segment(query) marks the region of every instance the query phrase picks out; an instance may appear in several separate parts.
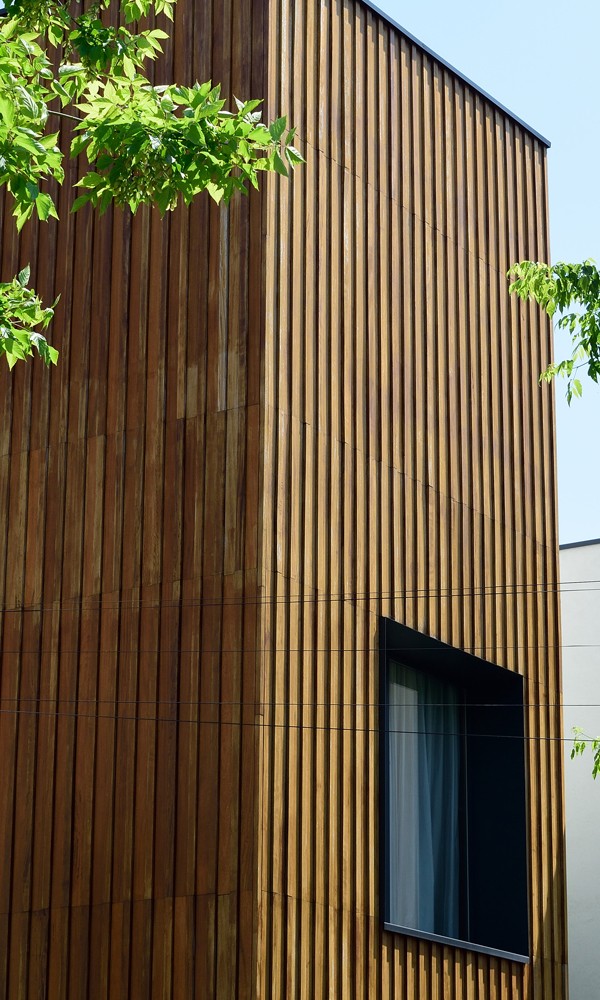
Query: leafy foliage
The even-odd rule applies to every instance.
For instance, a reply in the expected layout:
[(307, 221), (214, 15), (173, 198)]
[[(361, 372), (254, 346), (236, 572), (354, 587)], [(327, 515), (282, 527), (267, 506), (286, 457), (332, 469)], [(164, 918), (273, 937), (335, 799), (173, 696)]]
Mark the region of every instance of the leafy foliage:
[(522, 300), (533, 299), (552, 317), (558, 312), (557, 328), (568, 331), (572, 344), (572, 352), (570, 357), (550, 365), (540, 374), (540, 381), (550, 382), (555, 376), (567, 377), (566, 398), (570, 405), (572, 398), (581, 396), (583, 386), (576, 374), (579, 369), (587, 367), (587, 373), (594, 382), (598, 382), (600, 375), (600, 274), (593, 261), (589, 260), (577, 264), (559, 263), (553, 265), (526, 261), (513, 265), (507, 276), (515, 278), (508, 290), (517, 294)]
[[(597, 383), (600, 376), (600, 273), (592, 260), (574, 264), (560, 262), (552, 266), (544, 263), (524, 261), (513, 266), (506, 276), (515, 278), (508, 289), (525, 301), (533, 298), (552, 318), (558, 312), (557, 328), (568, 331), (572, 342), (572, 353), (570, 357), (550, 365), (540, 375), (540, 382), (549, 382), (556, 376), (567, 377), (567, 403), (582, 395), (582, 384), (575, 374), (583, 366), (592, 380)], [(573, 727), (574, 740), (570, 759), (582, 756), (590, 744), (593, 755), (592, 774), (594, 780), (600, 773), (600, 738), (590, 738), (578, 727)]]
[[(168, 34), (159, 27), (133, 31), (139, 20), (154, 12), (172, 20), (175, 0), (97, 0), (76, 16), (67, 0), (5, 0), (6, 17), (0, 24), (0, 184), (5, 185), (13, 198), (13, 212), (19, 231), (34, 213), (42, 220), (58, 218), (52, 185), (64, 182), (63, 153), (59, 143), (61, 118), (71, 120), (70, 156), (85, 155), (89, 168), (78, 183), (79, 193), (72, 206), (72, 212), (89, 203), (103, 212), (112, 204), (136, 211), (141, 204), (155, 204), (162, 214), (206, 191), (217, 202), (227, 203), (236, 191), (246, 193), (250, 186), (258, 188), (258, 175), (265, 170), (285, 175), (304, 159), (293, 145), (294, 130), (288, 130), (285, 117), (263, 125), (258, 100), (236, 102), (236, 111), (227, 111), (218, 86), (207, 84), (153, 86), (144, 72), (147, 61), (156, 59)], [(0, 286), (3, 350), (10, 365), (37, 350), (47, 363), (56, 362), (56, 354), (36, 328), (46, 329), (54, 308), (44, 310), (33, 292), (19, 278)]]
[(4, 355), (11, 369), (18, 360), (23, 360), (37, 351), (46, 364), (56, 363), (58, 352), (48, 344), (44, 336), (36, 327), (46, 330), (53, 316), (56, 302), (51, 307), (43, 308), (40, 300), (33, 290), (28, 288), (30, 274), (28, 266), (20, 272), (10, 283), (0, 283), (0, 355)]
[(588, 744), (590, 744), (592, 749), (593, 757), (592, 775), (594, 779), (600, 774), (600, 739), (591, 739), (585, 735), (579, 727), (573, 727), (574, 743), (571, 753), (571, 759), (575, 759), (578, 756), (582, 756), (584, 753)]
[[(58, 217), (50, 194), (41, 191), (41, 183), (50, 176), (60, 183), (63, 179), (62, 154), (57, 145), (58, 133), (46, 133), (49, 110), (46, 103), (49, 96), (47, 82), (52, 73), (49, 60), (40, 46), (34, 40), (35, 34), (24, 33), (14, 38), (5, 37), (5, 28), (0, 31), (0, 184), (6, 184), (14, 200), (14, 213), (19, 231), (35, 209), (40, 218)], [(15, 22), (11, 22), (10, 31), (15, 31)]]
[[(279, 152), (279, 144), (286, 124), (283, 118), (268, 128), (260, 122), (260, 113), (255, 110), (260, 101), (238, 102), (237, 115), (225, 111), (219, 88), (207, 83), (191, 87), (148, 87), (144, 77), (135, 75), (131, 79), (115, 78), (100, 85), (94, 98), (77, 106), (85, 115), (85, 121), (76, 126), (78, 133), (72, 144), (73, 156), (85, 150), (89, 162), (95, 164), (97, 170), (88, 172), (79, 183), (84, 191), (74, 203), (74, 210), (89, 201), (102, 211), (113, 201), (134, 211), (143, 203), (155, 203), (163, 213), (176, 207), (180, 196), (188, 205), (198, 193), (206, 189), (216, 202), (228, 201), (236, 189), (245, 192), (247, 182), (258, 188), (258, 171), (269, 170), (287, 175), (287, 168)], [(292, 130), (285, 138), (283, 153), (290, 167), (303, 160), (291, 144)]]

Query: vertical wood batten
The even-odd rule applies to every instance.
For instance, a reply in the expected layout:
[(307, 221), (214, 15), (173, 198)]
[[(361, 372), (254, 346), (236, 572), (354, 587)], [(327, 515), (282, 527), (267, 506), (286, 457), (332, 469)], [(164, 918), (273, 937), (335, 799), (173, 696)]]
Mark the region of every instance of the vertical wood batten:
[[(68, 185), (59, 193), (60, 226), (29, 226), (18, 244), (11, 226), (3, 226), (3, 267), (12, 274), (25, 256), (32, 261), (33, 281), (47, 301), (60, 289), (54, 339), (62, 354), (56, 372), (29, 366), (9, 377), (4, 372), (0, 496), (7, 531), (0, 549), (3, 606), (44, 605), (44, 613), (2, 615), (2, 696), (21, 698), (21, 713), (0, 716), (0, 738), (11, 773), (3, 785), (3, 842), (8, 882), (0, 920), (1, 996), (128, 996), (251, 996), (254, 977), (254, 675), (257, 641), (251, 613), (242, 612), (241, 601), (256, 594), (258, 556), (256, 471), (262, 312), (262, 200), (237, 203), (228, 214), (210, 210), (204, 202), (164, 223), (145, 209), (133, 220), (118, 211), (99, 220), (88, 210), (70, 217)], [(224, 97), (263, 95), (264, 3), (193, 5), (183, 0), (160, 72), (186, 83), (211, 77), (222, 82)], [(252, 705), (243, 727), (241, 701)], [(67, 161), (71, 180), (77, 167)]]
[[(377, 619), (383, 612), (525, 673), (532, 706), (559, 695), (558, 628), (553, 596), (504, 592), (503, 587), (556, 581), (554, 466), (530, 458), (553, 453), (551, 398), (533, 385), (550, 339), (549, 323), (507, 298), (503, 272), (513, 259), (547, 254), (544, 152), (536, 140), (358, 0), (247, 0), (238, 6), (181, 2), (167, 61), (177, 76), (220, 79), (224, 94), (266, 96), (269, 115), (290, 112), (309, 160), (289, 184), (269, 179), (264, 197), (218, 212), (204, 201), (160, 226), (154, 214), (69, 217), (63, 190), (60, 227), (28, 227), (19, 245), (9, 225), (3, 227), (4, 264), (36, 262), (39, 288), (64, 292), (57, 315), (62, 364), (52, 375), (38, 367), (2, 376), (0, 598), (5, 605), (44, 604), (44, 611), (2, 616), (2, 697), (49, 708), (45, 715), (0, 716), (0, 749), (8, 777), (1, 790), (0, 996), (153, 996), (447, 996), (459, 1000), (561, 996), (564, 945), (561, 823), (537, 807), (560, 784), (561, 756), (555, 743), (530, 744), (533, 968), (529, 969), (381, 932), (378, 893)], [(533, 737), (559, 733), (558, 712), (531, 707), (527, 720)]]
[[(558, 760), (545, 744), (529, 743), (532, 852), (532, 970), (380, 932), (377, 872), (377, 618), (382, 611), (525, 674), (532, 703), (544, 697), (536, 687), (558, 661), (543, 650), (554, 642), (555, 596), (524, 591), (545, 583), (553, 557), (547, 493), (554, 491), (553, 464), (531, 463), (532, 447), (545, 454), (547, 403), (534, 384), (547, 332), (530, 311), (508, 299), (505, 272), (511, 261), (540, 253), (545, 187), (543, 147), (506, 115), (358, 1), (292, 4), (279, 0), (272, 15), (294, 20), (293, 47), (285, 48), (285, 33), (272, 24), (270, 73), (292, 64), (305, 94), (306, 184), (290, 186), (291, 217), (269, 213), (266, 278), (279, 295), (295, 294), (288, 262), (302, 259), (304, 301), (298, 297), (303, 349), (298, 357), (296, 307), (286, 327), (266, 327), (277, 348), (271, 386), (291, 384), (292, 404), (265, 385), (265, 405), (274, 427), (283, 422), (292, 441), (265, 456), (268, 479), (289, 484), (278, 490), (277, 516), (264, 518), (265, 592), (301, 594), (304, 601), (302, 637), (293, 647), (296, 626), (276, 633), (267, 657), (271, 691), (301, 692), (303, 718), (318, 728), (293, 754), (270, 761), (275, 743), (263, 744), (263, 774), (280, 767), (278, 781), (293, 787), (282, 804), (274, 782), (263, 785), (260, 822), (264, 838), (261, 905), (273, 939), (262, 936), (265, 971), (279, 960), (273, 934), (285, 906), (289, 975), (278, 982), (284, 996), (354, 995), (542, 998), (548, 989), (560, 992), (559, 953), (564, 931), (548, 873), (561, 863), (555, 820), (537, 807), (556, 785)], [(533, 708), (529, 714), (531, 736), (559, 733), (556, 717)], [(286, 856), (287, 899), (283, 903), (269, 858)], [(292, 526), (290, 549), (281, 544), (286, 502)], [(296, 648), (302, 650), (303, 685), (296, 683)], [(340, 121), (340, 129), (327, 135), (327, 123)], [(307, 850), (298, 856), (298, 831)], [(282, 830), (288, 845), (274, 841)]]

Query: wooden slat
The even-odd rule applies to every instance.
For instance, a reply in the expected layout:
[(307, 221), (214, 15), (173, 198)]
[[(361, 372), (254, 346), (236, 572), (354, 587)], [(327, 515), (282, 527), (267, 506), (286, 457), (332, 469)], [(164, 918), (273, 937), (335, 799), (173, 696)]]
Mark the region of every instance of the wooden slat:
[[(68, 187), (59, 192), (60, 224), (28, 225), (19, 240), (6, 217), (2, 222), (2, 274), (32, 260), (35, 284), (48, 300), (62, 292), (53, 334), (62, 356), (55, 372), (35, 364), (0, 373), (0, 638), (1, 642), (0, 789), (0, 997), (178, 998), (415, 997), (450, 1000), (563, 1000), (565, 951), (560, 713), (560, 679), (552, 393), (534, 384), (552, 344), (550, 322), (508, 298), (505, 271), (513, 260), (548, 256), (545, 152), (539, 141), (359, 0), (244, 0), (195, 4), (179, 0), (174, 33), (157, 74), (221, 81), (224, 96), (264, 96), (269, 116), (288, 112), (308, 161), (289, 182), (269, 177), (260, 193), (220, 211), (204, 199), (162, 223), (156, 212), (69, 215)], [(528, 702), (532, 966), (519, 966), (381, 931), (378, 872), (378, 616), (384, 613), (524, 674)]]
[[(60, 289), (55, 340), (62, 353), (60, 367), (52, 374), (37, 366), (3, 379), (2, 472), (0, 496), (7, 530), (0, 549), (3, 605), (44, 604), (44, 615), (3, 615), (2, 707), (18, 696), (41, 714), (0, 717), (7, 780), (2, 783), (7, 888), (0, 947), (3, 995), (125, 997), (134, 988), (138, 996), (251, 996), (255, 970), (255, 738), (254, 717), (257, 638), (252, 613), (241, 604), (257, 587), (259, 492), (247, 469), (257, 470), (263, 310), (261, 198), (220, 213), (202, 203), (165, 225), (146, 210), (134, 221), (119, 213), (99, 221), (89, 212), (69, 216), (66, 186), (60, 196), (61, 226), (29, 227), (18, 247), (12, 227), (4, 227), (3, 265), (8, 274), (25, 253), (32, 262), (36, 285), (48, 299)], [(222, 81), (225, 96), (246, 96), (265, 77), (262, 3), (193, 5), (181, 2), (162, 72)], [(247, 697), (252, 710), (243, 727), (240, 703)], [(246, 405), (252, 392), (252, 431)], [(66, 163), (71, 180), (77, 166)]]
[[(523, 585), (545, 584), (556, 563), (553, 460), (531, 463), (531, 454), (549, 456), (547, 404), (534, 385), (548, 328), (508, 298), (505, 272), (512, 260), (546, 250), (544, 149), (507, 116), (357, 1), (343, 4), (339, 11), (278, 0), (270, 31), (272, 88), (281, 65), (292, 65), (305, 93), (306, 187), (293, 187), (292, 216), (269, 214), (266, 281), (279, 298), (288, 296), (289, 261), (303, 261), (305, 300), (295, 292), (291, 319), (267, 306), (266, 342), (276, 368), (265, 382), (265, 407), (276, 409), (267, 426), (281, 424), (288, 398), (294, 399), (286, 426), (292, 454), (307, 456), (292, 463), (291, 494), (280, 487), (261, 524), (265, 592), (302, 594), (306, 603), (301, 641), (294, 629), (270, 631), (265, 692), (301, 692), (304, 718), (319, 727), (301, 750), (272, 761), (280, 736), (263, 743), (261, 773), (278, 776), (262, 786), (260, 822), (264, 838), (261, 872), (262, 996), (278, 986), (282, 995), (440, 996), (456, 998), (561, 996), (564, 941), (560, 884), (550, 874), (562, 865), (559, 808), (543, 816), (537, 806), (560, 785), (559, 757), (535, 742), (530, 745), (533, 971), (380, 933), (377, 873), (377, 615), (382, 611), (518, 671), (537, 684), (558, 676), (557, 657), (545, 647), (555, 643), (556, 597), (552, 592), (527, 597)], [(278, 922), (286, 924), (289, 977), (270, 979), (266, 970), (279, 961)], [(530, 724), (533, 737), (559, 734), (558, 719), (531, 709)], [(265, 451), (267, 480), (279, 483), (288, 448)], [(338, 39), (343, 39), (344, 88), (340, 129), (328, 137), (327, 124), (340, 118)], [(285, 919), (273, 857), (287, 859)], [(289, 547), (282, 535), (286, 502), (294, 524)], [(304, 684), (298, 687), (294, 641), (303, 652)], [(296, 809), (308, 855), (298, 859)], [(526, 697), (534, 702), (548, 696), (529, 685)], [(304, 364), (294, 365), (300, 328)], [(304, 502), (299, 507), (293, 492), (297, 475)], [(286, 26), (293, 19), (293, 46)]]

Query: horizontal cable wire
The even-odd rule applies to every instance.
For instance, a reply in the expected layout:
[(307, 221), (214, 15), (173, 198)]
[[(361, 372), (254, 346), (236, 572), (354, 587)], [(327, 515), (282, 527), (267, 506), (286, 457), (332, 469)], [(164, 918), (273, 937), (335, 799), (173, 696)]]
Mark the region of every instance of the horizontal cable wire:
[[(163, 599), (145, 602), (143, 598), (123, 598), (110, 603), (101, 595), (82, 596), (53, 601), (47, 604), (40, 603), (18, 606), (5, 606), (0, 609), (0, 614), (63, 611), (75, 612), (81, 610), (144, 609), (190, 607), (266, 606), (276, 604), (308, 604), (312, 603), (403, 599), (407, 600), (460, 598), (465, 597), (524, 596), (540, 594), (591, 593), (600, 591), (600, 586), (591, 587), (587, 584), (600, 584), (600, 580), (575, 580), (545, 584), (510, 583), (504, 584), (477, 585), (467, 588), (427, 588), (381, 592), (346, 592), (334, 594), (283, 596), (272, 595), (211, 598), (185, 598)], [(84, 601), (89, 601), (91, 606), (84, 606)]]
[[(181, 706), (212, 707), (248, 707), (257, 703), (266, 708), (338, 708), (381, 709), (388, 703), (371, 702), (307, 701), (303, 702), (263, 700), (242, 701), (238, 700), (210, 700), (140, 699), (64, 697), (60, 695), (44, 697), (21, 696), (0, 697), (0, 705), (6, 703), (55, 703), (89, 705), (151, 705), (171, 707)], [(530, 702), (522, 702), (517, 705), (504, 702), (453, 702), (419, 702), (419, 707), (461, 707), (526, 709), (569, 708), (600, 708), (600, 703)], [(403, 706), (393, 706), (395, 710)]]
[[(220, 654), (224, 655), (299, 654), (344, 654), (377, 653), (381, 650), (379, 646), (353, 647), (348, 646), (342, 647), (247, 647), (226, 648), (180, 647), (97, 647), (85, 648), (81, 646), (73, 647), (20, 649), (22, 648), (3, 648), (0, 641), (0, 655), (26, 655), (47, 656), (69, 654), (75, 654), (88, 656), (192, 654), (205, 655)], [(457, 651), (476, 656), (489, 650), (497, 648), (501, 650), (530, 650), (541, 651), (575, 649), (581, 648), (592, 649), (600, 648), (600, 643), (584, 643), (562, 644), (545, 643), (531, 644), (507, 644), (490, 640), (486, 645), (477, 646), (441, 648), (437, 646), (401, 646), (387, 647), (390, 653), (420, 651), (430, 653), (449, 654)]]
[[(531, 742), (550, 743), (574, 743), (574, 737), (526, 735), (521, 736), (508, 734), (467, 733), (461, 732), (455, 734), (426, 730), (386, 729), (356, 726), (339, 726), (284, 722), (280, 723), (264, 720), (245, 721), (241, 720), (162, 718), (155, 716), (122, 716), (58, 712), (44, 712), (32, 710), (10, 709), (0, 709), (0, 715), (16, 715), (56, 718), (86, 719), (93, 721), (103, 720), (119, 722), (123, 721), (159, 723), (167, 723), (179, 725), (199, 725), (252, 727), (266, 729), (301, 730), (316, 732), (345, 732), (357, 734), (361, 733), (381, 736), (386, 734), (399, 735), (424, 735), (448, 737), (454, 735), (462, 737), (468, 736), (498, 739), (508, 739)], [(577, 742), (594, 743), (594, 738), (577, 736)]]

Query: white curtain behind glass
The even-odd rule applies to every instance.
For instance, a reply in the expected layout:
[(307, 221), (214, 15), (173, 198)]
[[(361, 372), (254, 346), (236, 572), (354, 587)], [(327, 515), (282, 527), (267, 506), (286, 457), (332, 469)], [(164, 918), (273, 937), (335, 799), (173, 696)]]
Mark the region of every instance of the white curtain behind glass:
[(460, 877), (460, 843), (459, 830), (461, 733), (457, 688), (397, 663), (390, 663), (388, 670), (389, 732), (389, 833), (390, 923), (452, 937), (459, 937)]

